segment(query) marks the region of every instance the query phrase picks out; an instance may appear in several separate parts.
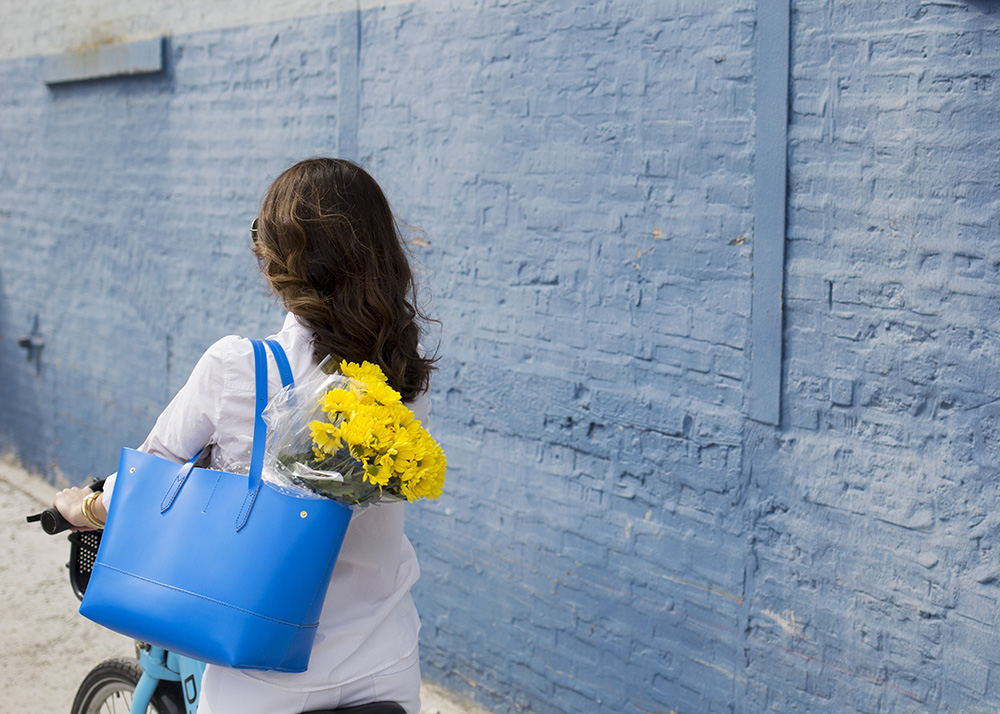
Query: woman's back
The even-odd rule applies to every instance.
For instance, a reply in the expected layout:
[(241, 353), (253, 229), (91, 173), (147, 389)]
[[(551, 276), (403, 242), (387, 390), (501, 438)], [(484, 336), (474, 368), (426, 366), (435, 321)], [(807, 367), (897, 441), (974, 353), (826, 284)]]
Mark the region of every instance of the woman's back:
[[(300, 674), (208, 668), (205, 711), (212, 711), (213, 684), (217, 691), (222, 683), (236, 691), (247, 690), (232, 683), (250, 679), (297, 694), (341, 687), (389, 669), (416, 653), (419, 621), (409, 590), (419, 577), (419, 568), (414, 550), (403, 532), (404, 503), (388, 503), (369, 506), (356, 511), (347, 530), (325, 600), (308, 670)], [(213, 344), (201, 359), (184, 386), (160, 416), (140, 450), (181, 462), (197, 443), (212, 445), (208, 466), (218, 470), (246, 472), (250, 457), (255, 389), (252, 345), (248, 339), (230, 335)], [(269, 338), (282, 345), (294, 375), (303, 375), (315, 368), (310, 328), (289, 312), (281, 331)], [(269, 356), (269, 395), (273, 396), (282, 387), (277, 367)], [(410, 406), (419, 420), (427, 420), (430, 400), (423, 396)]]
[[(426, 395), (433, 363), (419, 348), (422, 314), (417, 303), (413, 273), (393, 215), (378, 184), (358, 165), (339, 159), (309, 159), (287, 169), (271, 185), (251, 229), (253, 251), (268, 285), (290, 312), (281, 331), (273, 337), (287, 354), (293, 375), (305, 375), (325, 358), (375, 363), (421, 421), (426, 421), (429, 404)], [(209, 666), (204, 679), (198, 714), (287, 714), (381, 700), (398, 701), (411, 714), (419, 710), (418, 618), (408, 590), (420, 575), (416, 557), (403, 532), (403, 503), (367, 506), (351, 518), (327, 595), (308, 671), (300, 674), (250, 673)], [(141, 450), (181, 463), (207, 447), (209, 466), (220, 470), (247, 472), (252, 444), (255, 393), (254, 362), (250, 341), (233, 335), (216, 342), (199, 361), (185, 385), (160, 416)], [(76, 520), (84, 497), (79, 488), (66, 490), (59, 509)], [(98, 519), (104, 517), (115, 485), (110, 478), (104, 496), (90, 502)], [(270, 356), (269, 393), (273, 395), (281, 386), (278, 372)]]

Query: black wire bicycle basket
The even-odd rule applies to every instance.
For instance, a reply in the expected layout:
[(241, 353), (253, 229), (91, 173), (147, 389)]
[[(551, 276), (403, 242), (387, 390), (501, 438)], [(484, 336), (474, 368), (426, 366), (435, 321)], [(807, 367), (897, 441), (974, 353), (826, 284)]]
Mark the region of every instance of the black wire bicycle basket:
[(67, 539), (71, 542), (70, 559), (67, 566), (73, 591), (77, 598), (82, 600), (92, 572), (101, 538), (101, 530), (70, 533)]

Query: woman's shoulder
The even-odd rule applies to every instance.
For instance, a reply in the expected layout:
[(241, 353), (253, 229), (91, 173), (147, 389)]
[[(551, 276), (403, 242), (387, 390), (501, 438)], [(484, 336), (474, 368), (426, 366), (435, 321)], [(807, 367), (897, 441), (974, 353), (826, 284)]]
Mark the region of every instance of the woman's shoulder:
[(246, 389), (254, 389), (253, 345), (251, 339), (232, 334), (220, 338), (209, 347), (201, 358), (201, 362), (210, 364), (222, 378), (223, 383), (227, 388)]
[[(214, 342), (205, 353), (203, 359), (215, 362), (227, 388), (242, 391), (255, 391), (255, 357), (252, 339), (238, 335), (228, 335)], [(291, 340), (282, 332), (264, 339), (275, 341), (291, 365), (293, 374), (299, 375), (312, 365), (312, 353), (308, 342)], [(278, 371), (271, 371), (275, 365), (272, 348), (264, 351), (270, 366), (269, 377), (277, 378)]]
[(209, 360), (227, 367), (234, 363), (242, 363), (250, 359), (252, 365), (253, 346), (251, 339), (232, 334), (223, 337), (214, 342), (204, 353), (202, 360)]
[(431, 408), (431, 399), (428, 392), (426, 391), (419, 394), (413, 401), (406, 404), (411, 410), (416, 418), (426, 427), (429, 419)]
[(222, 337), (217, 340), (206, 350), (206, 354), (214, 354), (220, 356), (227, 356), (236, 352), (252, 352), (251, 340), (236, 334), (231, 334)]

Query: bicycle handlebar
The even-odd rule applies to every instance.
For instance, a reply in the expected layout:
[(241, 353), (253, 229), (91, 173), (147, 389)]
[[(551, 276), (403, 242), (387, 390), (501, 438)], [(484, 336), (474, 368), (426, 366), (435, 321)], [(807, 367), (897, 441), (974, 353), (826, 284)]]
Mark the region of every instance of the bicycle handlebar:
[[(57, 509), (53, 507), (45, 510), (39, 513), (27, 516), (25, 521), (30, 523), (39, 522), (42, 528), (47, 534), (52, 535), (71, 529), (73, 525), (67, 521)], [(103, 491), (105, 479), (93, 481), (88, 487), (93, 491)]]
[(55, 508), (49, 508), (39, 513), (27, 516), (26, 522), (40, 522), (41, 527), (47, 534), (52, 535), (65, 531), (73, 527)]

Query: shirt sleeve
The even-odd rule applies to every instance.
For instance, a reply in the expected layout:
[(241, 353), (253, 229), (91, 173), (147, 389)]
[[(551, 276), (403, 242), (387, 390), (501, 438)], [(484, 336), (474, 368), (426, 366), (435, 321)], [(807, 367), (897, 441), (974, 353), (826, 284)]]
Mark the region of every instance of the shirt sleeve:
[[(221, 411), (221, 398), (225, 382), (226, 356), (231, 351), (232, 341), (240, 338), (231, 336), (221, 339), (210, 347), (199, 360), (185, 384), (158, 417), (151, 431), (138, 450), (183, 464), (196, 455), (201, 449), (214, 443)], [(105, 483), (103, 500), (106, 507), (110, 503), (114, 488), (115, 475), (111, 475)]]

